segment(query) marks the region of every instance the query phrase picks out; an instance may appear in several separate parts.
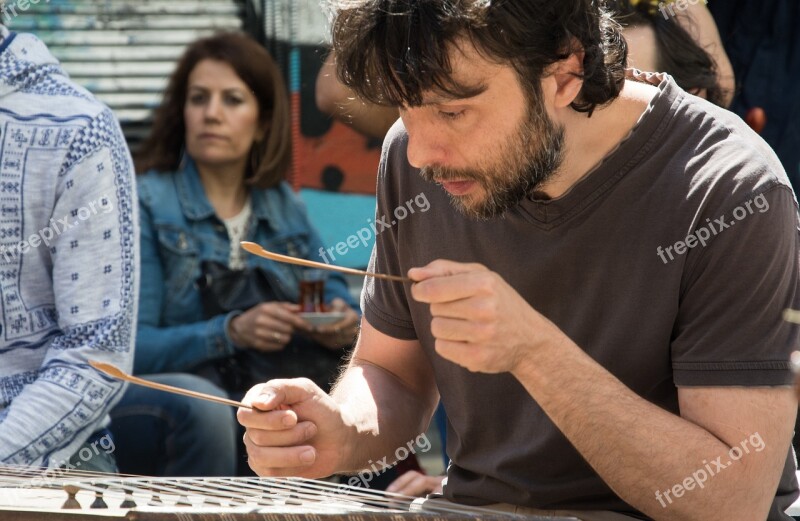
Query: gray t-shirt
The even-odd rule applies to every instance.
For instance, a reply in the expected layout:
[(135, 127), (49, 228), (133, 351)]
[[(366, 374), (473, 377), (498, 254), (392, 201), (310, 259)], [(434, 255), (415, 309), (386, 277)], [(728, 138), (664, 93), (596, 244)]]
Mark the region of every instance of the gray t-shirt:
[[(792, 381), (788, 355), (798, 343), (798, 329), (781, 320), (784, 308), (798, 308), (798, 208), (786, 174), (771, 149), (735, 115), (684, 92), (669, 77), (649, 74), (640, 76), (661, 89), (631, 134), (605, 160), (564, 195), (554, 200), (527, 199), (502, 217), (480, 223), (462, 216), (452, 207), (443, 188), (423, 180), (407, 161), (407, 133), (399, 122), (387, 138), (379, 171), (377, 218), (391, 227), (380, 230), (369, 269), (399, 275), (437, 259), (481, 263), (502, 276), (521, 296), (639, 396), (678, 415), (677, 386), (788, 386)], [(451, 459), (445, 497), (468, 504), (505, 502), (539, 508), (612, 510), (642, 516), (610, 490), (512, 375), (475, 374), (438, 356), (434, 350), (429, 306), (412, 300), (410, 286), (368, 278), (362, 297), (364, 316), (376, 329), (394, 338), (419, 340), (433, 367), (448, 418), (447, 447)], [(789, 520), (782, 512), (798, 493), (791, 450), (769, 520)], [(431, 211), (410, 213), (414, 199), (427, 198)]]

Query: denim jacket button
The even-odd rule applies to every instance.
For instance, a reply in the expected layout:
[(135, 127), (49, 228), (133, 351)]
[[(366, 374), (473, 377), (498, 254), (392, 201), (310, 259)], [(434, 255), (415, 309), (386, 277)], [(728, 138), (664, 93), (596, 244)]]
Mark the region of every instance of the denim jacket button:
[(188, 247), (188, 243), (187, 241), (184, 233), (180, 233), (178, 239), (177, 245), (180, 250), (184, 250)]

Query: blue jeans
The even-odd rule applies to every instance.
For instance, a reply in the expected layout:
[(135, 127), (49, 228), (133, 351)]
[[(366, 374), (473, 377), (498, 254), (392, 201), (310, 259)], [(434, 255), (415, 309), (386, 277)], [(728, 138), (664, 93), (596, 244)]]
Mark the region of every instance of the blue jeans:
[(67, 462), (72, 466), (72, 470), (87, 472), (97, 472), (111, 474), (115, 474), (119, 472), (115, 461), (114, 452), (116, 447), (110, 430), (104, 429), (93, 434), (75, 453)]
[[(110, 428), (116, 447), (115, 454), (120, 473), (155, 476), (195, 477), (208, 476), (233, 476), (236, 468), (236, 429), (235, 410), (230, 407), (183, 396), (158, 391), (136, 385), (130, 385), (121, 400), (111, 411), (112, 424)], [(146, 380), (227, 398), (224, 391), (202, 378), (190, 374), (172, 373), (146, 376)]]

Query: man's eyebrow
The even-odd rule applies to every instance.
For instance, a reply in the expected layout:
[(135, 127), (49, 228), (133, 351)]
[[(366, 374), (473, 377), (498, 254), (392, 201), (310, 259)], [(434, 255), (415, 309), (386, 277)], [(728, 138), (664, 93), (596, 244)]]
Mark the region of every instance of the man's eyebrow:
[(424, 97), (421, 105), (426, 106), (435, 105), (455, 101), (467, 100), (478, 96), (488, 90), (488, 85), (482, 83), (472, 86), (464, 85), (455, 83), (451, 92), (445, 92), (440, 90), (429, 96)]

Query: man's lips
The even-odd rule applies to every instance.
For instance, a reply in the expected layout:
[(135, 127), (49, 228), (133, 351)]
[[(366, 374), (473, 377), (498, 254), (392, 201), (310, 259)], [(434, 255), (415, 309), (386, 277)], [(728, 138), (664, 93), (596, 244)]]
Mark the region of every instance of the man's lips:
[(441, 181), (439, 182), (444, 189), (451, 194), (456, 196), (460, 196), (465, 195), (471, 191), (475, 187), (476, 183), (475, 181), (465, 180), (454, 180), (452, 181)]

